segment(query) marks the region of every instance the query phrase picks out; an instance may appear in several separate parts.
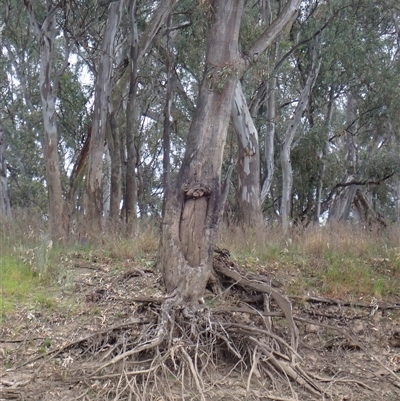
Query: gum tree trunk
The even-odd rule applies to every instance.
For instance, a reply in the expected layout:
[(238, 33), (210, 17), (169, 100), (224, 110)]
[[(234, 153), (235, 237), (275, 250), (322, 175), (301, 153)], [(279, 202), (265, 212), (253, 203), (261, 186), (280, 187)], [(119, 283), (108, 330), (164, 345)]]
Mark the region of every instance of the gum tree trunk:
[(137, 230), (137, 215), (136, 211), (138, 200), (138, 193), (140, 189), (136, 178), (137, 150), (135, 144), (135, 137), (139, 128), (140, 111), (137, 96), (137, 78), (138, 70), (146, 54), (152, 46), (154, 39), (179, 0), (164, 0), (159, 4), (152, 17), (145, 31), (139, 36), (136, 21), (135, 11), (137, 0), (130, 0), (129, 7), (129, 13), (131, 34), (130, 53), (130, 66), (129, 89), (127, 104), (126, 126), (127, 168), (125, 191), (125, 220), (127, 224), (128, 232), (135, 233)]
[[(270, 188), (263, 185), (263, 190), (261, 194), (260, 173), (260, 165), (259, 142), (258, 134), (249, 111), (240, 82), (239, 82), (235, 90), (232, 108), (232, 121), (238, 137), (238, 163), (237, 167), (239, 180), (238, 185), (238, 196), (241, 218), (245, 226), (253, 227), (262, 226), (263, 219), (261, 207), (261, 204)], [(249, 69), (257, 60), (262, 53), (274, 42), (285, 26), (290, 25), (295, 20), (301, 0), (289, 0), (278, 15), (266, 28), (253, 44), (249, 50), (244, 52), (245, 56), (245, 69), (243, 73)], [(271, 139), (267, 144), (269, 148), (267, 156), (271, 159), (266, 162), (269, 166), (267, 179), (265, 182), (266, 186), (272, 180), (273, 170), (273, 137), (274, 131), (270, 131), (272, 140), (271, 146)], [(274, 106), (271, 99), (269, 106)], [(275, 110), (271, 111), (275, 114)]]
[(282, 183), (282, 195), (280, 212), (282, 228), (284, 235), (288, 231), (291, 212), (291, 196), (293, 180), (293, 173), (291, 163), (291, 148), (296, 131), (300, 124), (304, 112), (308, 104), (312, 89), (318, 75), (320, 66), (318, 58), (318, 50), (316, 46), (313, 51), (313, 58), (311, 67), (305, 85), (303, 89), (291, 123), (287, 129), (284, 138), (281, 148)]
[(264, 156), (266, 173), (265, 176), (261, 191), (261, 202), (262, 204), (269, 193), (272, 183), (274, 172), (274, 142), (275, 138), (276, 118), (276, 101), (275, 97), (276, 85), (276, 77), (272, 76), (269, 80), (267, 86), (268, 105), (267, 106), (267, 124), (264, 141), (265, 145)]
[[(347, 174), (343, 181), (346, 184), (359, 180), (359, 176), (356, 172), (356, 149), (353, 140), (357, 127), (355, 123), (356, 119), (356, 104), (354, 98), (350, 92), (347, 95), (346, 117), (347, 123), (347, 127), (344, 139), (344, 144), (346, 152)], [(328, 220), (331, 222), (334, 221), (346, 221), (349, 219), (351, 210), (356, 193), (359, 188), (357, 185), (346, 185), (336, 195), (330, 207)]]
[(192, 121), (184, 159), (175, 187), (169, 194), (166, 200), (159, 263), (164, 276), (167, 291), (176, 293), (176, 303), (196, 304), (202, 296), (211, 272), (214, 243), (219, 222), (222, 196), (222, 189), (220, 176), (223, 152), (231, 112), (233, 96), (238, 76), (244, 64), (238, 54), (238, 39), (240, 23), (243, 10), (244, 0), (228, 0), (224, 1), (215, 1), (210, 9), (211, 17), (206, 58), (206, 68), (200, 89), (196, 111)]
[(110, 2), (108, 13), (103, 39), (99, 64), (96, 80), (93, 119), (87, 171), (85, 201), (85, 229), (89, 235), (102, 233), (103, 190), (102, 185), (102, 173), (105, 133), (106, 131), (106, 120), (111, 91), (111, 75), (113, 67), (113, 59), (115, 46), (114, 41), (121, 17), (124, 0)]
[(53, 2), (49, 0), (46, 1), (46, 16), (43, 21), (39, 23), (36, 15), (30, 0), (25, 0), (25, 4), (35, 36), (39, 44), (40, 60), (39, 81), (39, 85), (42, 107), (42, 113), (44, 128), (44, 155), (46, 174), (46, 181), (48, 193), (49, 213), (49, 226), (51, 238), (57, 242), (64, 237), (66, 233), (66, 223), (63, 214), (63, 202), (59, 163), (56, 104), (59, 81), (68, 64), (69, 48), (66, 42), (63, 64), (61, 68), (55, 73), (53, 73), (53, 64), (55, 56), (55, 43), (58, 30), (56, 24), (56, 13), (59, 5), (53, 6)]
[(228, 0), (224, 1), (210, 1), (210, 24), (206, 57), (206, 67), (199, 93), (196, 110), (191, 125), (184, 159), (175, 185), (166, 198), (159, 258), (159, 267), (163, 273), (167, 291), (174, 295), (172, 301), (178, 304), (197, 304), (201, 299), (212, 272), (213, 253), (224, 197), (223, 186), (221, 182), (221, 170), (223, 153), (229, 121), (232, 112), (234, 95), (238, 80), (276, 38), (285, 26), (296, 18), (300, 0), (289, 0), (280, 14), (260, 36), (242, 58), (238, 52), (238, 39), (241, 17), (243, 12), (244, 0)]
[(260, 165), (259, 142), (258, 133), (250, 114), (240, 81), (238, 81), (235, 88), (232, 106), (232, 122), (238, 138), (238, 199), (241, 215), (241, 220), (245, 227), (254, 227), (261, 226), (263, 219), (260, 202)]
[(5, 153), (6, 153), (6, 145), (4, 135), (4, 128), (2, 123), (0, 120), (0, 219), (11, 219), (12, 217), (11, 208), (9, 199), (8, 195), (7, 178), (7, 173)]

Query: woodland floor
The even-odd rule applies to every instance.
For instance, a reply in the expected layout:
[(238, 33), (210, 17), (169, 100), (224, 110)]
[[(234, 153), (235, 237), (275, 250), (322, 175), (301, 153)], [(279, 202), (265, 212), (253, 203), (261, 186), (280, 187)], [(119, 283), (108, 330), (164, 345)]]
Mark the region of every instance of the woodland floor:
[[(18, 307), (0, 324), (0, 400), (111, 400), (124, 399), (106, 388), (114, 378), (87, 379), (84, 375), (97, 360), (107, 360), (110, 351), (121, 339), (139, 335), (138, 322), (144, 322), (160, 307), (153, 301), (163, 296), (162, 280), (149, 261), (146, 267), (140, 266), (131, 261), (122, 262), (88, 260), (76, 252), (60, 279), (61, 285), (48, 290), (57, 302), (31, 306)], [(250, 374), (222, 359), (211, 374), (216, 380), (202, 398), (206, 400), (357, 400), (362, 401), (371, 400), (400, 401), (400, 338), (398, 347), (390, 346), (390, 338), (396, 330), (400, 332), (400, 296), (382, 301), (376, 311), (368, 302), (346, 305), (304, 295), (291, 298), (300, 334), (299, 354), (303, 358), (302, 365), (310, 374), (326, 380), (318, 380), (325, 392), (319, 396), (308, 393), (295, 383), (282, 387), (279, 381), (274, 383), (262, 373), (256, 371), (251, 380), (252, 392), (248, 391)], [(220, 311), (244, 307), (243, 297), (233, 291), (229, 297), (206, 298), (206, 304), (211, 310)], [(172, 399), (181, 400), (202, 399), (198, 393), (178, 389)], [(251, 314), (235, 312), (238, 321), (251, 327), (253, 318)], [(290, 279), (280, 270), (279, 277), (275, 276), (284, 286), (280, 289), (284, 295)], [(283, 337), (287, 337), (287, 326), (274, 322)], [(256, 309), (256, 304), (251, 300), (246, 307)], [(170, 385), (170, 392), (176, 391)]]

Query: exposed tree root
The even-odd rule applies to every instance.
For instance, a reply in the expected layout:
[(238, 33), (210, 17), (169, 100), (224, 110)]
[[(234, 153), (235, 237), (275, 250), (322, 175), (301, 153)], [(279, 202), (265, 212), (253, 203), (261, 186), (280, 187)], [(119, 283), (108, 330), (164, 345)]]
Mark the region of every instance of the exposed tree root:
[[(102, 396), (117, 400), (175, 400), (180, 399), (207, 400), (216, 397), (222, 398), (256, 400), (261, 389), (265, 389), (264, 398), (269, 399), (290, 399), (290, 395), (305, 391), (319, 398), (326, 390), (300, 367), (302, 359), (298, 352), (299, 336), (293, 315), (290, 301), (272, 286), (271, 279), (254, 275), (250, 278), (229, 265), (229, 256), (220, 254), (215, 261), (215, 270), (220, 286), (218, 294), (206, 304), (195, 307), (178, 303), (175, 295), (161, 299), (143, 298), (141, 302), (148, 303), (149, 320), (143, 326), (138, 337), (118, 341), (107, 353), (107, 359), (97, 357), (92, 363), (80, 366), (75, 373), (75, 382), (83, 383), (82, 377), (97, 397)], [(237, 299), (236, 288), (241, 288), (245, 297), (255, 292), (267, 295), (262, 311), (250, 307), (229, 309), (229, 305)], [(227, 306), (213, 310), (212, 305), (219, 302)], [(271, 394), (271, 384), (278, 392), (276, 396)], [(98, 388), (98, 383), (107, 383), (103, 390)], [(250, 320), (248, 310), (255, 312)], [(81, 399), (90, 399), (89, 392)], [(161, 302), (161, 307), (150, 306)]]

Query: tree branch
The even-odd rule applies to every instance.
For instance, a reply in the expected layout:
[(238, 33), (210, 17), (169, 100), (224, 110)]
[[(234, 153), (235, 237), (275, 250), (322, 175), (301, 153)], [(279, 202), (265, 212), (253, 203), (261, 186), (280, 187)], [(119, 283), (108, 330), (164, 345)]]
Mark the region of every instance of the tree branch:
[(273, 21), (271, 25), (267, 27), (261, 35), (253, 44), (249, 50), (245, 52), (245, 70), (247, 70), (256, 62), (259, 57), (274, 41), (282, 31), (286, 25), (290, 25), (294, 22), (296, 18), (298, 13), (301, 0), (289, 0), (282, 11), (274, 21)]

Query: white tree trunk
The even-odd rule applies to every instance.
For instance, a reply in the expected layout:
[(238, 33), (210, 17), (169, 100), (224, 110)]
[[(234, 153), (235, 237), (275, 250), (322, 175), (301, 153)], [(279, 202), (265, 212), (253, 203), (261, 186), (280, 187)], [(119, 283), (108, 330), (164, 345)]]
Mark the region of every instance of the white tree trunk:
[(39, 44), (40, 58), (39, 84), (42, 106), (42, 112), (44, 127), (44, 155), (46, 171), (46, 181), (48, 193), (49, 207), (49, 226), (52, 239), (58, 241), (66, 235), (65, 228), (66, 224), (63, 214), (63, 202), (60, 174), (58, 148), (58, 140), (56, 106), (59, 81), (68, 64), (69, 50), (68, 43), (66, 43), (63, 63), (61, 67), (57, 72), (53, 74), (53, 65), (55, 54), (55, 43), (57, 34), (56, 17), (58, 6), (54, 6), (51, 0), (46, 0), (46, 6), (47, 14), (43, 21), (39, 24), (31, 0), (25, 0), (25, 6), (26, 6), (34, 33)]
[(232, 106), (231, 119), (238, 138), (239, 151), (238, 166), (238, 193), (241, 218), (245, 226), (254, 227), (262, 224), (262, 214), (260, 202), (260, 168), (259, 145), (258, 133), (250, 114), (240, 81), (238, 81), (235, 88)]
[(276, 101), (275, 97), (276, 83), (276, 77), (274, 76), (269, 79), (267, 90), (268, 101), (267, 112), (267, 124), (264, 142), (265, 145), (264, 154), (266, 173), (264, 181), (262, 186), (261, 193), (261, 202), (262, 204), (270, 191), (271, 186), (274, 173), (274, 145), (276, 122)]
[(6, 148), (4, 128), (2, 123), (0, 120), (0, 219), (11, 219), (12, 217), (10, 202), (8, 194), (7, 179), (6, 156), (5, 158), (6, 152)]
[[(359, 178), (356, 173), (356, 149), (353, 140), (353, 135), (357, 128), (354, 123), (356, 116), (356, 106), (354, 98), (350, 92), (347, 93), (346, 120), (347, 129), (346, 130), (344, 140), (344, 145), (346, 152), (347, 174), (344, 180), (344, 184), (357, 180)], [(349, 219), (351, 210), (356, 192), (359, 187), (355, 185), (348, 185), (341, 189), (336, 195), (329, 209), (329, 221), (345, 221)]]
[(109, 105), (111, 90), (111, 75), (113, 67), (113, 60), (115, 52), (115, 37), (122, 14), (124, 0), (119, 0), (110, 3), (108, 10), (107, 20), (104, 32), (99, 63), (96, 80), (92, 129), (88, 160), (88, 170), (86, 180), (85, 219), (85, 229), (89, 235), (98, 234), (102, 232), (103, 191), (102, 186), (102, 174), (104, 143), (106, 128), (106, 118)]
[(318, 75), (320, 66), (320, 63), (318, 59), (318, 47), (313, 48), (312, 63), (305, 85), (303, 89), (291, 123), (286, 131), (281, 148), (282, 183), (282, 195), (280, 212), (282, 228), (285, 235), (287, 233), (289, 226), (291, 211), (291, 195), (293, 179), (293, 173), (291, 163), (291, 148), (296, 131), (300, 124), (304, 112), (308, 104), (312, 89)]

